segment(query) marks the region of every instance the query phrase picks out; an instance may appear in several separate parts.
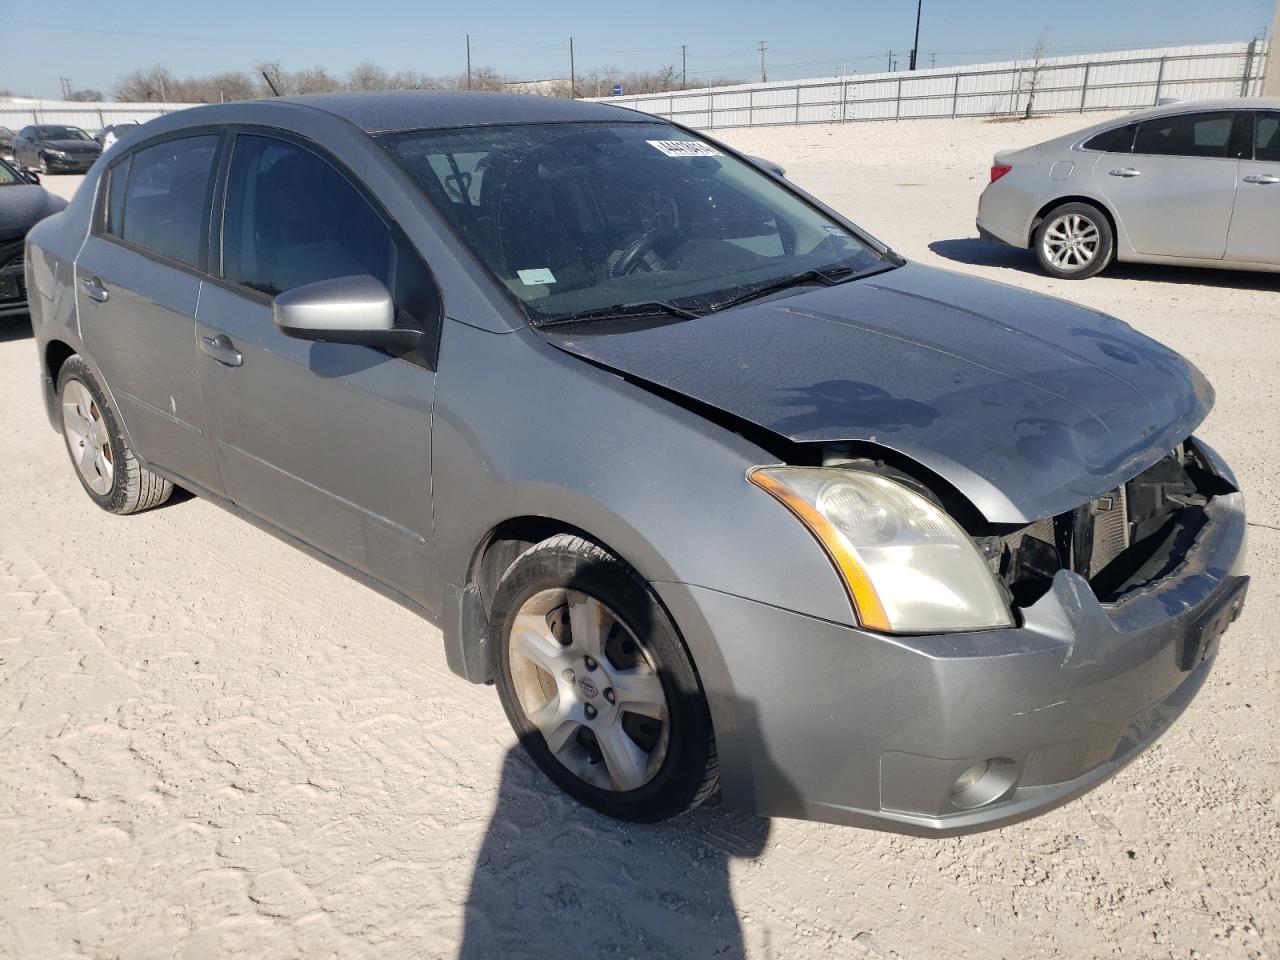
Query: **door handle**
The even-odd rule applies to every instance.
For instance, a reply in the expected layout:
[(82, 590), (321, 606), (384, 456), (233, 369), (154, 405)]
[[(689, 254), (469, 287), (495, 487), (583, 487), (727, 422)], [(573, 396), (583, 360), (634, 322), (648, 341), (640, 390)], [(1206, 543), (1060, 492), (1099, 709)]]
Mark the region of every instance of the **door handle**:
[(1252, 175), (1244, 177), (1243, 181), (1247, 183), (1264, 185), (1273, 184), (1280, 182), (1280, 176), (1266, 174), (1261, 175)]
[(81, 282), (86, 291), (86, 295), (91, 299), (98, 303), (106, 302), (109, 298), (109, 293), (102, 283), (99, 277), (95, 275), (82, 278)]
[(1141, 175), (1141, 171), (1130, 166), (1125, 168), (1113, 169), (1109, 171), (1109, 175), (1117, 177), (1128, 178), (1136, 177)]
[(242, 365), (243, 359), (242, 353), (235, 349), (229, 338), (224, 333), (214, 337), (200, 337), (200, 347), (203, 352), (218, 362), (227, 366), (237, 367)]

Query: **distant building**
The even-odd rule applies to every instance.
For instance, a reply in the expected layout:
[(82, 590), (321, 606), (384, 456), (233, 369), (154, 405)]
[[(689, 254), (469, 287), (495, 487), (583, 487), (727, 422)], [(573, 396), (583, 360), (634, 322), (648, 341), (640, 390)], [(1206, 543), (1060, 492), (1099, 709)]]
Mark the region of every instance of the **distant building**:
[(512, 93), (545, 96), (557, 96), (570, 82), (568, 78), (548, 78), (542, 79), (505, 81), (503, 87), (505, 92)]

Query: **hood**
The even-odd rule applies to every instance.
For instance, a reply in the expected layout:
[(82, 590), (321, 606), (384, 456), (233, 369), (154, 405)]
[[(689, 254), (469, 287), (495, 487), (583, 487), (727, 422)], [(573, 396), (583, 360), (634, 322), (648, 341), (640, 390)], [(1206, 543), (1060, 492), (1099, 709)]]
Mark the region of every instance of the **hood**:
[(101, 152), (101, 148), (96, 142), (77, 140), (45, 140), (40, 144), (41, 148), (51, 149), (71, 153), (92, 153), (96, 154)]
[(41, 219), (65, 208), (67, 202), (51, 194), (39, 185), (20, 183), (0, 186), (0, 242), (8, 241), (22, 236)]
[(967, 496), (991, 523), (1024, 523), (1062, 513), (1117, 487), (1157, 461), (1193, 432), (1212, 406), (1213, 391), (1201, 373), (1184, 358), (1112, 317), (1055, 299), (953, 273), (910, 264), (883, 274), (681, 322), (638, 325), (573, 325), (543, 331), (553, 345), (596, 364), (693, 399), (797, 442), (861, 441), (899, 452), (940, 475)]

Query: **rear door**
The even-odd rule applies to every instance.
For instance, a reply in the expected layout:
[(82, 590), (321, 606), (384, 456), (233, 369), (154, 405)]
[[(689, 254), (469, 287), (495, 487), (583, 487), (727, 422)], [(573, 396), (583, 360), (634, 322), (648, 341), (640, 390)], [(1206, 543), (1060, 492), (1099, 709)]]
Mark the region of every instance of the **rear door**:
[(1240, 162), (1240, 178), (1235, 209), (1228, 239), (1227, 259), (1241, 262), (1280, 265), (1280, 111), (1244, 111), (1250, 122), (1246, 125), (1247, 140), (1252, 147)]
[(392, 290), (402, 323), (417, 322), (438, 330), (439, 299), (426, 267), (389, 221), (339, 167), (308, 146), (290, 140), (242, 133), (235, 139), (225, 193), (220, 282), (209, 284), (199, 304), (200, 382), (209, 409), (227, 495), (234, 503), (315, 547), (426, 605), (433, 575), (430, 437), (435, 378), (430, 357), (418, 351), (400, 356), (366, 346), (312, 342), (285, 337), (272, 321), (271, 298), (280, 292), (323, 279), (362, 274), (373, 275)]
[(1146, 120), (1138, 125), (1131, 153), (1109, 153), (1100, 158), (1094, 174), (1136, 251), (1142, 254), (1220, 260), (1225, 254), (1236, 189), (1237, 159), (1229, 154), (1236, 117), (1234, 110), (1170, 115)]
[(205, 262), (214, 168), (219, 140), (215, 134), (171, 138), (125, 155), (106, 172), (95, 223), (76, 261), (76, 293), (81, 335), (88, 355), (103, 373), (139, 456), (197, 486), (216, 492), (220, 485), (196, 377), (195, 313), (202, 283), (200, 273)]

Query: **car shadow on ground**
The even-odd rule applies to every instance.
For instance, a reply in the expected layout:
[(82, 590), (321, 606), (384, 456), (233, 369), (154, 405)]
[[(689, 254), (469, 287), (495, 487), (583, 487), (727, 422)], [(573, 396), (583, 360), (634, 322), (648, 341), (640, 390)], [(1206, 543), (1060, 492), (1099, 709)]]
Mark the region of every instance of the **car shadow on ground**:
[(20, 317), (0, 318), (0, 342), (10, 342), (29, 338), (33, 336), (33, 329), (29, 318), (25, 316)]
[(459, 960), (478, 960), (504, 956), (554, 956), (562, 958), (635, 957), (709, 957), (744, 960), (747, 950), (731, 891), (729, 866), (734, 858), (751, 859), (762, 854), (771, 828), (770, 820), (736, 812), (717, 798), (674, 820), (652, 825), (617, 822), (568, 800), (548, 781), (518, 745), (504, 759), (497, 802), (475, 864), (467, 901)]
[[(1280, 274), (1262, 272), (1115, 262), (1106, 269), (1101, 276), (1112, 279), (1227, 287), (1248, 290), (1280, 290)], [(1012, 269), (1035, 275), (1044, 276), (1032, 252), (981, 238), (958, 238), (933, 241), (928, 246), (932, 252), (945, 259), (962, 264)]]

